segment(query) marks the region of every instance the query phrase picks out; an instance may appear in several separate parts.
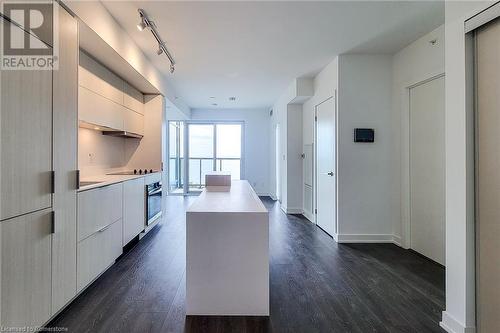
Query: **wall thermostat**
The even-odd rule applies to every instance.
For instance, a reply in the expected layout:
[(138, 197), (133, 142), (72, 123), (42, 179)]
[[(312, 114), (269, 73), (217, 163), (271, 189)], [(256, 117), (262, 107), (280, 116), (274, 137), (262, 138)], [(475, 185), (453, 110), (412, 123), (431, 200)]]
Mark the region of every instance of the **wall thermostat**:
[(365, 143), (370, 142), (374, 142), (374, 129), (366, 128), (355, 128), (354, 131), (354, 142), (361, 142)]

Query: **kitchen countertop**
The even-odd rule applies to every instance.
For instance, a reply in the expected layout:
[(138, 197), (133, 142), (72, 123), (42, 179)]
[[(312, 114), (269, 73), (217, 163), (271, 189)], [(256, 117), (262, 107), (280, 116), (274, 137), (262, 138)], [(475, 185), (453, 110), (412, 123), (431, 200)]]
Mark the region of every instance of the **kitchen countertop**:
[(200, 195), (192, 205), (187, 209), (187, 213), (195, 212), (214, 213), (240, 212), (243, 213), (267, 213), (267, 210), (248, 182), (245, 180), (233, 180), (230, 187), (219, 186), (207, 187)]
[(132, 175), (98, 175), (81, 178), (80, 183), (89, 182), (96, 182), (95, 184), (91, 184), (80, 187), (77, 191), (78, 192), (89, 190), (106, 186), (126, 181), (148, 176), (152, 175), (161, 174), (161, 172), (156, 172), (152, 173)]

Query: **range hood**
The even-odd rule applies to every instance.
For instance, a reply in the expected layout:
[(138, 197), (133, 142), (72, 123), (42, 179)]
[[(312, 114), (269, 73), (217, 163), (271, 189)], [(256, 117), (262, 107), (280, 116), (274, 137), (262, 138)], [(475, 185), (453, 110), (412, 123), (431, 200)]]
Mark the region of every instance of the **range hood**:
[(103, 126), (94, 124), (81, 120), (79, 122), (79, 127), (90, 129), (103, 132), (102, 133), (102, 135), (117, 137), (127, 138), (142, 139), (143, 135), (135, 133), (122, 130), (119, 130), (108, 127)]
[(138, 134), (130, 132), (125, 131), (107, 130), (106, 131), (102, 131), (102, 135), (104, 135), (116, 137), (131, 138), (135, 138), (142, 139), (143, 137), (143, 135)]

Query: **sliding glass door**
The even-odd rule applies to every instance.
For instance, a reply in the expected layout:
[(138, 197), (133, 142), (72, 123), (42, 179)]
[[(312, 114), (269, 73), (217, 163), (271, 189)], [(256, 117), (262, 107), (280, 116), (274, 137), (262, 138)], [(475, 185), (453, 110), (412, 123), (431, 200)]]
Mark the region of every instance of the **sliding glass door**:
[(169, 194), (179, 194), (196, 193), (202, 191), (205, 186), (205, 175), (212, 171), (226, 171), (230, 173), (233, 180), (242, 179), (243, 133), (243, 122), (198, 122), (170, 121), (168, 138), (169, 156)]
[(206, 173), (214, 170), (215, 146), (215, 124), (188, 124), (188, 153), (189, 151), (188, 183), (189, 187), (187, 192), (200, 191), (205, 187), (205, 177)]
[(200, 192), (205, 186), (205, 176), (208, 172), (215, 171), (227, 171), (231, 173), (232, 179), (237, 180), (241, 178), (242, 160), (242, 122), (221, 123), (202, 122), (187, 122), (186, 127), (187, 153), (188, 151), (187, 167), (185, 193), (192, 193)]
[(169, 141), (168, 145), (169, 149), (169, 164), (168, 168), (169, 178), (169, 193), (184, 194), (184, 183), (183, 179), (185, 163), (184, 160), (184, 129), (185, 125), (184, 122), (176, 121), (171, 121), (169, 124)]

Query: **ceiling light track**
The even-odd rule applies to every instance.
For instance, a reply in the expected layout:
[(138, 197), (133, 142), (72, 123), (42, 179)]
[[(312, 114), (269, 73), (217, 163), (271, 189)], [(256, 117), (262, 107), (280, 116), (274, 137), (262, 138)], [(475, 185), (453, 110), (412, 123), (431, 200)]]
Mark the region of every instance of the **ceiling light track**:
[(138, 9), (139, 14), (141, 20), (137, 27), (142, 32), (145, 28), (149, 28), (158, 43), (158, 49), (157, 54), (160, 55), (163, 53), (167, 56), (170, 62), (170, 73), (173, 73), (175, 69), (175, 61), (173, 57), (167, 48), (165, 43), (160, 36), (157, 30), (155, 23), (151, 20), (143, 9)]

